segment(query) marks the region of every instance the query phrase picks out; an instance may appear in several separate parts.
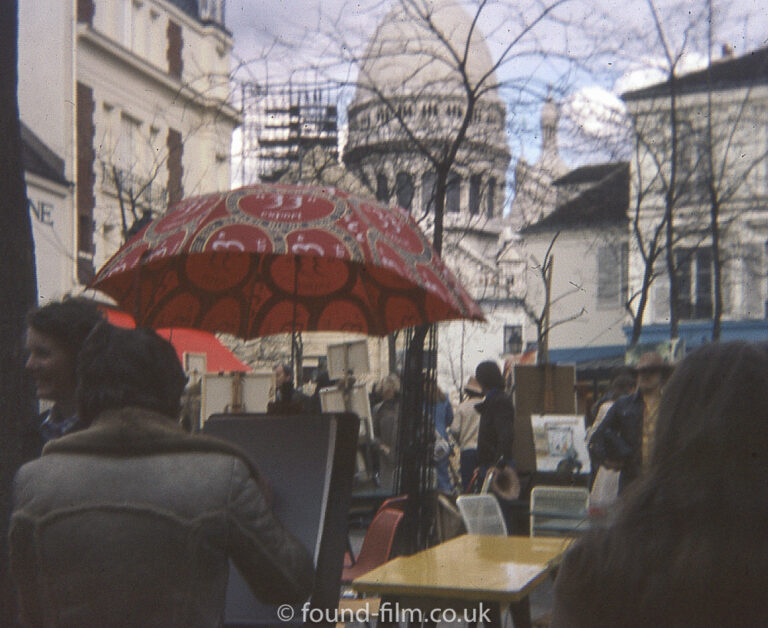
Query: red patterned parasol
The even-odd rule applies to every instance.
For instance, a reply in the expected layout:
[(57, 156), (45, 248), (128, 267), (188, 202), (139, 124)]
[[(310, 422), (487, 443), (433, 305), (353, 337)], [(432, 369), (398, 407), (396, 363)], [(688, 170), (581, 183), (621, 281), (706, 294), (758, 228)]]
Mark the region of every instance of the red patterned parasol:
[(330, 330), (356, 332), (380, 336), (401, 328), (450, 319), (484, 320), (483, 314), (443, 263), (411, 217), (402, 210), (385, 207), (334, 188), (265, 184), (183, 200), (146, 226), (101, 268), (90, 286), (113, 296), (124, 311), (133, 313), (138, 325), (152, 327), (182, 327), (231, 333), (245, 339), (281, 333)]

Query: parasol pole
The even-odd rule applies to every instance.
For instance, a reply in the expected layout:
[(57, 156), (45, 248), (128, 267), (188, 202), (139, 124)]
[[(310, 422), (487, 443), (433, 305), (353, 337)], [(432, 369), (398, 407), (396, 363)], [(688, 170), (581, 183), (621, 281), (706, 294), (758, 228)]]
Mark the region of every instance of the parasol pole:
[(294, 254), (294, 283), (293, 306), (291, 330), (291, 367), (294, 379), (294, 386), (296, 385), (298, 380), (295, 366), (296, 362), (296, 348), (297, 344), (296, 333), (297, 304), (298, 292), (298, 282), (299, 256)]

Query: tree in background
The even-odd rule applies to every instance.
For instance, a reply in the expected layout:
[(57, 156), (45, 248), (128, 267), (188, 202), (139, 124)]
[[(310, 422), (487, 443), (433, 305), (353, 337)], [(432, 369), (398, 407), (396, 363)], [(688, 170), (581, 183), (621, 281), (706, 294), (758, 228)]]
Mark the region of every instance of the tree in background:
[[(713, 31), (714, 14), (712, 0), (707, 0), (708, 20), (708, 55), (706, 73), (706, 103), (704, 129), (699, 129), (700, 147), (704, 175), (702, 179), (704, 196), (709, 206), (708, 234), (712, 250), (713, 312), (712, 341), (720, 341), (724, 308), (724, 270), (739, 256), (747, 268), (746, 275), (753, 280), (762, 276), (762, 244), (748, 238), (735, 248), (722, 243), (742, 239), (728, 232), (738, 229), (738, 216), (759, 210), (765, 193), (760, 174), (768, 160), (768, 144), (756, 144), (754, 134), (765, 122), (764, 110), (758, 105), (755, 89), (768, 73), (768, 53), (765, 49), (754, 54), (744, 77), (741, 92), (735, 93), (731, 101), (723, 105), (716, 102), (715, 92), (727, 77), (714, 66), (712, 52), (715, 45)], [(759, 292), (758, 285), (745, 285), (745, 292)], [(758, 312), (762, 314), (763, 303), (758, 303)], [(729, 49), (725, 46), (723, 50), (728, 55)], [(754, 312), (741, 312), (748, 315)]]
[[(657, 277), (668, 283), (668, 299), (661, 299), (663, 284), (655, 290), (657, 317), (661, 315), (661, 306), (669, 306), (670, 339), (678, 338), (681, 319), (713, 320), (712, 340), (720, 339), (726, 284), (725, 270), (732, 269), (739, 277), (741, 263), (748, 268), (742, 276), (752, 283), (744, 292), (746, 301), (761, 291), (755, 283), (762, 254), (761, 245), (743, 230), (746, 217), (759, 206), (763, 197), (759, 172), (766, 161), (767, 147), (756, 140), (755, 130), (764, 124), (753, 87), (764, 78), (768, 55), (760, 50), (728, 66), (712, 60), (713, 25), (717, 20), (710, 0), (689, 6), (690, 13), (680, 28), (680, 12), (662, 13), (654, 0), (646, 0), (653, 24), (651, 49), (663, 51), (660, 80), (656, 85), (624, 94), (631, 111), (636, 147), (633, 165), (633, 235), (636, 260), (641, 260), (642, 277), (627, 307), (633, 319), (632, 345), (638, 343), (651, 284)], [(695, 47), (709, 51), (702, 70), (686, 68), (686, 52)], [(736, 304), (732, 313), (739, 318), (761, 317), (762, 304)], [(663, 259), (664, 272), (657, 265)], [(722, 246), (728, 239), (733, 246)]]
[(0, 412), (0, 549), (0, 626), (13, 626), (15, 621), (13, 593), (9, 579), (7, 538), (13, 475), (23, 462), (22, 433), (25, 425), (36, 416), (36, 405), (33, 387), (24, 373), (24, 338), (26, 314), (37, 302), (33, 237), (27, 205), (22, 162), (20, 126), (17, 96), (17, 72), (18, 6), (16, 0), (0, 3), (0, 134), (4, 139), (4, 148), (0, 155), (0, 282), (0, 397), (2, 401)]

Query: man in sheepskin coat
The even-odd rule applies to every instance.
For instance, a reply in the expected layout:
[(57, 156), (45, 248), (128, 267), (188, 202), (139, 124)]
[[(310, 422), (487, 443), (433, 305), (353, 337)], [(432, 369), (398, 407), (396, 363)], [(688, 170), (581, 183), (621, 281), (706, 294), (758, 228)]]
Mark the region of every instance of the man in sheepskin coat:
[(186, 379), (173, 347), (151, 331), (118, 329), (102, 322), (92, 333), (81, 352), (78, 373), (79, 415), (93, 424), (88, 429), (48, 443), (41, 458), (22, 467), (16, 477), (10, 536), (11, 570), (19, 595), (21, 622), (36, 627), (216, 628), (222, 622), (229, 558), (233, 560), (257, 597), (268, 603), (298, 603), (310, 596), (314, 575), (312, 560), (306, 549), (278, 523), (269, 508), (257, 470), (239, 449), (215, 438), (186, 434), (177, 422), (181, 394)]

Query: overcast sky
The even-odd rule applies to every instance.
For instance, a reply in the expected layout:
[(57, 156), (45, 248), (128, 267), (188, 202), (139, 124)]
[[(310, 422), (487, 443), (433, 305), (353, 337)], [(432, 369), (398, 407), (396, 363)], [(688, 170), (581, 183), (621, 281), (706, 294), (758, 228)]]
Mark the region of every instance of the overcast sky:
[[(373, 32), (378, 21), (391, 4), (391, 0), (227, 0), (227, 23), (234, 36), (236, 57), (246, 60), (255, 59), (262, 53), (266, 44), (276, 38), (292, 44), (312, 58), (317, 58), (315, 53), (338, 54), (336, 50), (328, 50), (324, 39), (316, 34), (330, 31), (332, 24), (338, 21), (351, 42), (357, 39), (364, 42)], [(727, 43), (739, 54), (768, 43), (768, 2), (764, 0), (715, 0), (715, 38), (718, 43)], [(651, 27), (649, 7), (641, 0), (569, 0), (559, 10), (559, 14), (575, 20), (576, 29), (581, 22), (589, 28), (604, 22), (606, 29), (622, 29), (626, 38), (631, 39), (633, 30), (639, 29), (647, 32)], [(520, 0), (491, 0), (485, 10), (488, 17), (481, 25), (492, 49), (506, 45), (503, 29), (498, 29), (498, 24), (509, 12), (509, 5), (519, 10), (526, 5)], [(690, 10), (704, 5), (704, 0), (655, 0), (670, 36), (683, 29)], [(276, 58), (271, 61), (276, 67), (281, 63), (291, 65), (291, 58)], [(677, 20), (671, 18), (669, 6), (676, 6)], [(463, 3), (471, 9), (472, 1)]]
[[(564, 49), (567, 36), (569, 54), (578, 56), (580, 47), (589, 48), (604, 38), (611, 37), (616, 53), (600, 55), (587, 69), (569, 67), (567, 77), (556, 63), (529, 59), (510, 64), (498, 72), (500, 80), (530, 76), (544, 84), (550, 82), (560, 86), (559, 98), (564, 102), (567, 115), (585, 117), (578, 124), (590, 124), (589, 116), (622, 104), (614, 95), (663, 78), (652, 70), (661, 57), (662, 51), (654, 34), (652, 18), (647, 3), (642, 0), (569, 0), (558, 8), (557, 16), (571, 23), (567, 30), (558, 24), (543, 24), (537, 29), (538, 45), (552, 49)], [(234, 57), (241, 63), (240, 76), (263, 80), (268, 75), (273, 80), (323, 61), (334, 62), (341, 58), (341, 45), (361, 52), (393, 0), (227, 0), (227, 23), (234, 36)], [(728, 44), (737, 55), (768, 44), (768, 0), (712, 0), (715, 8), (714, 30), (715, 54), (719, 56), (721, 44)], [(486, 38), (492, 55), (497, 59), (520, 26), (510, 21), (510, 7), (521, 13), (534, 10), (543, 0), (490, 0), (479, 26)], [(683, 33), (692, 13), (706, 8), (705, 0), (655, 0), (671, 47), (681, 49)], [(706, 15), (703, 11), (697, 38), (691, 38), (686, 48), (685, 69), (694, 69), (706, 61)], [(340, 79), (349, 71), (349, 64), (337, 64), (333, 70), (322, 69)], [(526, 124), (534, 135), (539, 131), (535, 113)], [(472, 0), (463, 3), (471, 12)], [(329, 38), (330, 31), (340, 35)]]

